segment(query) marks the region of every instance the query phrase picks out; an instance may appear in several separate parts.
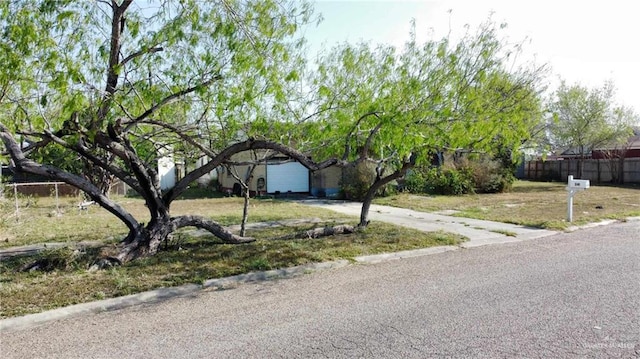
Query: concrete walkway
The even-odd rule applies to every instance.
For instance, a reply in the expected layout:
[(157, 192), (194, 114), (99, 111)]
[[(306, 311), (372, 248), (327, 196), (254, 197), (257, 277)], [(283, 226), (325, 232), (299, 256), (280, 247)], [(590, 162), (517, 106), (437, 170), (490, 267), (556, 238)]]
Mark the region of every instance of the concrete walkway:
[[(468, 241), (460, 245), (465, 248), (475, 247), (490, 244), (495, 244), (513, 242), (550, 236), (559, 232), (505, 223), (473, 219), (416, 211), (408, 209), (377, 205), (372, 205), (370, 209), (369, 218), (374, 221), (381, 221), (416, 229), (427, 232), (441, 231), (459, 234), (468, 238)], [(301, 204), (320, 207), (349, 215), (360, 216), (361, 204), (357, 202), (318, 200), (301, 200)]]

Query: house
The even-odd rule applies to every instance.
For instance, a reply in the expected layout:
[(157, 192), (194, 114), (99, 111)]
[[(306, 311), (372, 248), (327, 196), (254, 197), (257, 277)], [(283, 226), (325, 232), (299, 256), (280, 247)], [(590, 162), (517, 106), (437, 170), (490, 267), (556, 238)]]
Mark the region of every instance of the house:
[(592, 158), (597, 159), (626, 158), (640, 158), (640, 127), (634, 129), (634, 133), (628, 140), (625, 144), (615, 146), (615, 145), (604, 146), (599, 148), (594, 149), (592, 153)]
[[(311, 171), (298, 162), (284, 156), (276, 156), (263, 160), (264, 162), (257, 164), (254, 169), (248, 184), (249, 190), (252, 195), (288, 193), (309, 194), (320, 197), (336, 197), (339, 192), (339, 184), (342, 174), (341, 168), (332, 167), (311, 173)], [(251, 160), (251, 152), (243, 152), (232, 157), (233, 162), (242, 163), (229, 168), (236, 173), (230, 172), (228, 168), (222, 167), (218, 169), (218, 183), (221, 191), (228, 193), (241, 194), (241, 187), (234, 174), (244, 180), (249, 175), (250, 165), (242, 164)]]

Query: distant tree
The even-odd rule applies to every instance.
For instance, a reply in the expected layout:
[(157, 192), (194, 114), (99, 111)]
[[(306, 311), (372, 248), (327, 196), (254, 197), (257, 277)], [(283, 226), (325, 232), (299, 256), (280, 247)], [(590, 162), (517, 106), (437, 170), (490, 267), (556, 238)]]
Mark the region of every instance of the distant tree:
[(614, 100), (615, 94), (615, 88), (612, 82), (607, 82), (600, 88), (590, 89), (578, 84), (568, 85), (563, 81), (556, 92), (555, 97), (550, 107), (553, 114), (553, 122), (550, 128), (551, 139), (554, 147), (577, 151), (579, 159), (577, 177), (583, 177), (583, 161), (596, 147), (604, 145), (615, 146), (624, 143), (632, 133), (632, 126), (637, 120), (637, 116), (631, 108), (617, 105)]

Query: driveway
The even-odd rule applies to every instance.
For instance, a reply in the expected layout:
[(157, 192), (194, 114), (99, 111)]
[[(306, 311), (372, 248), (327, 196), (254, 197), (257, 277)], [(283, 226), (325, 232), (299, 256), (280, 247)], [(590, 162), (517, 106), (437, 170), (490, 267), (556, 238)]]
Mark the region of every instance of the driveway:
[[(420, 230), (426, 232), (441, 231), (459, 234), (470, 239), (460, 246), (467, 248), (491, 244), (505, 243), (540, 238), (556, 234), (559, 232), (505, 223), (458, 217), (440, 214), (421, 212), (408, 209), (377, 205), (371, 205), (369, 216), (370, 220), (386, 222)], [(324, 208), (348, 215), (360, 216), (361, 203), (357, 202), (320, 200), (313, 199), (300, 201), (302, 204)]]

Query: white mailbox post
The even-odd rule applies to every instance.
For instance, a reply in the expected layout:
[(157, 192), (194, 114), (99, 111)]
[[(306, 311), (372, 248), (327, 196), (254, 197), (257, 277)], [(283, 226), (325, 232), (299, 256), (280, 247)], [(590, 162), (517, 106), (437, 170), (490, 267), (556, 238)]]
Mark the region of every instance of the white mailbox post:
[(573, 176), (569, 174), (568, 179), (568, 186), (565, 188), (568, 192), (568, 197), (567, 218), (568, 222), (572, 222), (573, 216), (573, 197), (576, 192), (582, 191), (590, 187), (590, 180), (574, 180)]

